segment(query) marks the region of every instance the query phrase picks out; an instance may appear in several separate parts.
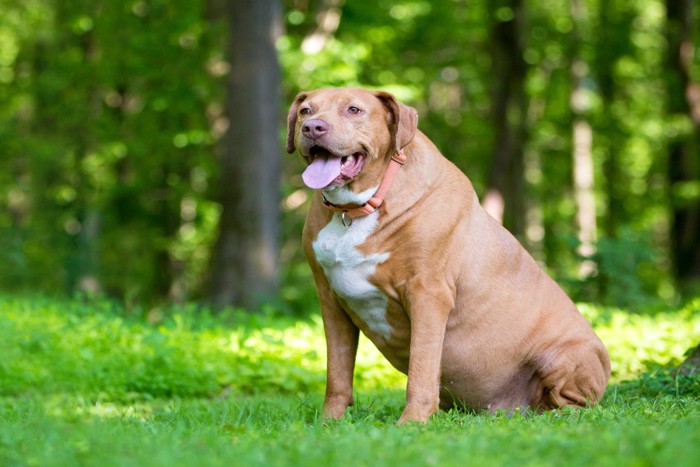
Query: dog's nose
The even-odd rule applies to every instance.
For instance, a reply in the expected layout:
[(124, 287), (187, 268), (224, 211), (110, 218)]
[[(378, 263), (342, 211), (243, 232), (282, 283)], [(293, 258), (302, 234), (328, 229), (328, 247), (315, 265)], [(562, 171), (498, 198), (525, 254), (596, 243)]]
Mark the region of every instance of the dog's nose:
[(329, 124), (322, 120), (318, 119), (313, 119), (305, 122), (302, 127), (302, 131), (305, 136), (312, 138), (317, 138), (325, 134), (330, 129)]

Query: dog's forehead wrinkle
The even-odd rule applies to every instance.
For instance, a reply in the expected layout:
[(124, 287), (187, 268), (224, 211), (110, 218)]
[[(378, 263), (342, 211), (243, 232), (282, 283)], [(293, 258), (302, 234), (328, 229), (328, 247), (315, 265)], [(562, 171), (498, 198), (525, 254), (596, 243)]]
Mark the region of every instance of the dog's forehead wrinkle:
[(351, 104), (368, 107), (372, 106), (376, 103), (381, 104), (374, 94), (366, 90), (349, 88), (330, 88), (326, 89), (321, 89), (316, 92), (307, 99), (309, 102), (313, 102), (317, 105), (331, 107), (339, 106), (344, 107)]

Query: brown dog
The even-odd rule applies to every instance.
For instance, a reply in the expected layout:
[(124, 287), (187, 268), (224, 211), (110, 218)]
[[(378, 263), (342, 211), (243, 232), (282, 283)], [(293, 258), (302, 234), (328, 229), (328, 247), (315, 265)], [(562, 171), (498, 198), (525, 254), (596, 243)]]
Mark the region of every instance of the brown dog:
[(339, 418), (353, 402), (353, 373), (360, 329), (397, 369), (408, 375), (405, 409), (398, 422), (425, 421), (441, 407), (448, 408), (455, 404), (477, 410), (550, 409), (569, 406), (585, 407), (602, 398), (611, 369), (607, 351), (590, 326), (558, 285), (544, 273), (514, 237), (483, 210), (469, 181), (417, 128), (417, 112), (386, 93), (355, 89), (323, 89), (298, 94), (289, 111), (287, 150), (292, 154), (297, 148), (309, 164), (302, 177), (308, 186), (317, 190), (304, 230), (303, 245), (317, 285), (327, 343), (327, 385), (323, 410), (324, 417)]

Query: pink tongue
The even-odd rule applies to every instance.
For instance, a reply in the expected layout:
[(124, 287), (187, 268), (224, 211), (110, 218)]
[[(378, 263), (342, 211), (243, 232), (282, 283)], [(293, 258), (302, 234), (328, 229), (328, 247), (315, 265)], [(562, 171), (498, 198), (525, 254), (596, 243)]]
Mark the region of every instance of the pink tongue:
[(318, 155), (302, 174), (303, 181), (309, 188), (316, 189), (324, 188), (334, 181), (337, 177), (341, 175), (341, 158), (324, 155)]

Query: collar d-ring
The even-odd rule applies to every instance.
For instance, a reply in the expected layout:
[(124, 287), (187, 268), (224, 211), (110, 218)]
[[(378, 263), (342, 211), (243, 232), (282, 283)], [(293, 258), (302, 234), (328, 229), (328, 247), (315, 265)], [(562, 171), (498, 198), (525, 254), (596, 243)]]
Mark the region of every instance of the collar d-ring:
[(347, 216), (347, 211), (343, 211), (341, 215), (341, 220), (342, 224), (346, 227), (350, 227), (351, 226), (353, 222), (353, 218), (348, 215)]

